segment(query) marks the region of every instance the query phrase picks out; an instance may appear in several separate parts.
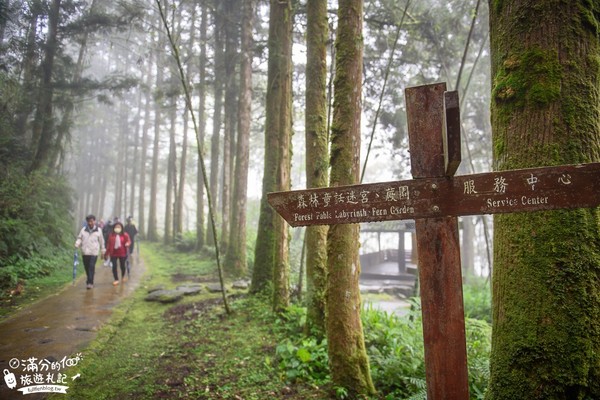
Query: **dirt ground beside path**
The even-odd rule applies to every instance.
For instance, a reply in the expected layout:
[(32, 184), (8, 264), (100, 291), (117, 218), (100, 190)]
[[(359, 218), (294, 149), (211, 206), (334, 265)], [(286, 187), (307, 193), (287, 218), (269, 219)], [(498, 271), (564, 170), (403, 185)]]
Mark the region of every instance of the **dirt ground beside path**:
[[(112, 269), (103, 266), (99, 259), (96, 269), (94, 289), (87, 290), (85, 286), (85, 273), (81, 265), (78, 269), (79, 277), (74, 285), (69, 285), (56, 294), (41, 300), (21, 310), (0, 324), (0, 369), (3, 373), (4, 379), (0, 381), (0, 399), (21, 399), (25, 393), (18, 391), (22, 387), (36, 385), (57, 385), (68, 386), (74, 377), (65, 376), (66, 364), (76, 363), (78, 354), (94, 339), (98, 330), (109, 318), (113, 308), (137, 288), (145, 269), (143, 263), (132, 257), (132, 262), (129, 280), (113, 287)], [(41, 394), (28, 394), (27, 399), (43, 399), (47, 395)], [(15, 388), (10, 389), (11, 378), (14, 378)], [(27, 383), (27, 375), (31, 381)]]

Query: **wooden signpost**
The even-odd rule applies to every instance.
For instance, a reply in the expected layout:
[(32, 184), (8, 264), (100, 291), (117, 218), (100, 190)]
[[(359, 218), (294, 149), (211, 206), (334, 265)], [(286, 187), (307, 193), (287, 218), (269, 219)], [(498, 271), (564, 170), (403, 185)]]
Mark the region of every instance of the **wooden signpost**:
[(458, 176), (453, 176), (460, 163), (460, 120), (457, 92), (447, 92), (445, 83), (406, 88), (405, 94), (407, 107), (412, 180), (346, 186), (273, 193), (268, 194), (268, 202), (292, 226), (323, 225), (409, 219), (415, 219), (425, 352), (427, 391), (429, 399), (469, 399), (459, 238), (457, 216), (536, 211), (558, 209), (592, 207), (600, 204), (600, 163), (546, 167)]

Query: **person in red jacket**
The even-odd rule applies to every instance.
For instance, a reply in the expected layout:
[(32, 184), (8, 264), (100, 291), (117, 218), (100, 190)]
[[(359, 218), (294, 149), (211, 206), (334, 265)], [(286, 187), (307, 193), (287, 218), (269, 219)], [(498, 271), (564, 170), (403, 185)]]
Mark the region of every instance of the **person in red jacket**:
[(106, 249), (106, 258), (110, 257), (112, 265), (112, 270), (114, 278), (113, 286), (117, 286), (119, 283), (117, 268), (117, 260), (119, 260), (122, 280), (126, 282), (126, 262), (131, 242), (129, 235), (125, 232), (121, 222), (116, 222), (112, 228), (112, 232), (109, 234)]

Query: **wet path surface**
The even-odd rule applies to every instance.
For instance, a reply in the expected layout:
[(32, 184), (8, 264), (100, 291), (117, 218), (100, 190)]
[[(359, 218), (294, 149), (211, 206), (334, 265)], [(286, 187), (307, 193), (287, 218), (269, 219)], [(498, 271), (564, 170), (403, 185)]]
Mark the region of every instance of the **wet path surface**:
[[(66, 368), (62, 368), (64, 357), (73, 363), (76, 356), (96, 337), (96, 333), (112, 314), (112, 309), (135, 290), (139, 285), (144, 269), (143, 263), (133, 259), (129, 279), (113, 287), (112, 269), (104, 267), (99, 260), (96, 269), (94, 289), (87, 290), (85, 286), (85, 273), (81, 264), (78, 269), (78, 278), (74, 286), (69, 286), (58, 293), (33, 304), (0, 323), (0, 366), (4, 379), (0, 380), (0, 399), (23, 399), (23, 393), (16, 390), (26, 386), (39, 384), (50, 385), (54, 383), (68, 386), (73, 377), (66, 377), (65, 383), (57, 382), (59, 373), (64, 373)], [(16, 388), (10, 390), (7, 385), (11, 378), (5, 378), (6, 372), (13, 373), (16, 381)], [(29, 375), (32, 381), (36, 373), (38, 381), (23, 385), (22, 380), (24, 375)], [(27, 394), (26, 399), (39, 399), (46, 398), (44, 394)], [(37, 368), (27, 361), (35, 357)]]

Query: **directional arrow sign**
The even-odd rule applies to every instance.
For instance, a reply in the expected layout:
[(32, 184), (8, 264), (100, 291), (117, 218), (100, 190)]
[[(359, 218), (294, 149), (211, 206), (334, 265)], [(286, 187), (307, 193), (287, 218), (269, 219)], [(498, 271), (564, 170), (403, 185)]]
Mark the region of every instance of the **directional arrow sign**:
[(452, 216), (507, 213), (559, 209), (593, 207), (600, 204), (600, 163), (535, 168), (450, 177), (430, 178), (283, 192), (268, 193), (268, 202), (292, 226), (324, 225)]

